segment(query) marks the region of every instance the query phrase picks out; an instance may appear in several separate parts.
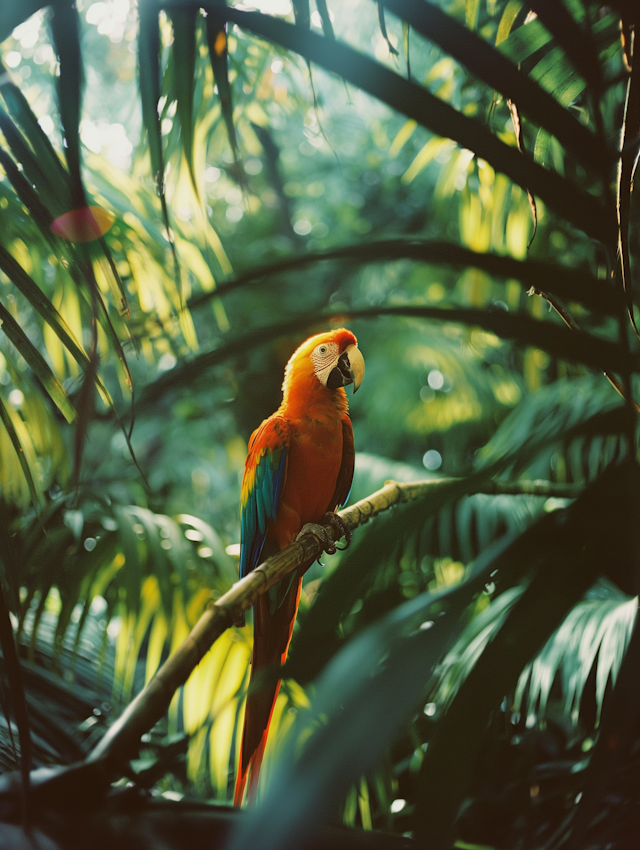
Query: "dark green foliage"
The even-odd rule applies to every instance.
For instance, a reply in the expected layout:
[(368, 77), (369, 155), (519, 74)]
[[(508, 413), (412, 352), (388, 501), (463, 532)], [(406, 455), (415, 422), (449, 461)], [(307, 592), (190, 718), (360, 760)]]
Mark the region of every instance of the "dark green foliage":
[[(38, 828), (65, 848), (81, 802), (85, 844), (98, 834), (138, 847), (116, 824), (140, 822), (140, 847), (190, 846), (210, 819), (195, 805), (174, 803), (184, 831), (166, 829), (164, 803), (143, 804), (141, 792), (229, 800), (250, 648), (250, 627), (225, 631), (118, 777), (106, 777), (99, 762), (83, 762), (103, 732), (192, 628), (210, 598), (226, 591), (236, 578), (239, 483), (247, 437), (278, 404), (283, 365), (304, 335), (339, 323), (353, 327), (367, 363), (367, 379), (351, 408), (358, 451), (353, 498), (364, 498), (386, 481), (448, 476), (426, 497), (396, 507), (356, 531), (351, 549), (308, 571), (267, 755), (259, 804), (245, 818), (212, 809), (212, 845), (230, 847), (358, 846), (430, 846), (555, 847), (623, 846), (638, 792), (638, 642), (633, 599), (639, 589), (636, 545), (638, 348), (634, 331), (639, 233), (631, 193), (640, 104), (638, 65), (628, 50), (634, 5), (584, 2), (430, 2), (293, 3), (289, 14), (265, 14), (215, 0), (143, 0), (114, 28), (98, 29), (113, 5), (0, 1), (0, 33), (7, 46), (0, 91), (0, 427), (2, 703), (7, 721), (0, 728), (1, 769), (75, 764), (44, 781), (33, 776), (31, 806)], [(113, 212), (113, 226), (86, 245), (52, 232), (52, 221), (89, 203)], [(7, 779), (0, 800), (10, 839), (25, 799)], [(49, 32), (25, 48), (16, 28), (41, 10)], [(117, 126), (131, 149), (121, 169), (102, 154)], [(322, 833), (326, 820), (389, 834)], [(108, 794), (110, 780), (133, 781), (137, 789)]]

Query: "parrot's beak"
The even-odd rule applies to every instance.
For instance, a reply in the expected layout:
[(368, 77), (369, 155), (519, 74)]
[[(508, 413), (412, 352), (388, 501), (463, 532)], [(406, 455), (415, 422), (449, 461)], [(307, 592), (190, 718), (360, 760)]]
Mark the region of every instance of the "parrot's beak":
[(338, 387), (353, 384), (353, 394), (357, 391), (364, 377), (365, 367), (364, 359), (360, 351), (354, 344), (348, 346), (348, 347), (338, 359), (337, 364), (332, 370), (327, 381), (327, 386), (331, 389), (335, 389)]

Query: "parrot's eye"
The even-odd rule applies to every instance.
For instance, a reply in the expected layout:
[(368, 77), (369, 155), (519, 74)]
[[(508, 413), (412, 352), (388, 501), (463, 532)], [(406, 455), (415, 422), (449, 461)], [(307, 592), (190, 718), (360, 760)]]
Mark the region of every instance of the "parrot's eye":
[(339, 349), (337, 344), (333, 342), (321, 343), (316, 346), (311, 354), (311, 359), (314, 365), (314, 371), (318, 374), (320, 370), (330, 369), (335, 364), (334, 359), (339, 355)]

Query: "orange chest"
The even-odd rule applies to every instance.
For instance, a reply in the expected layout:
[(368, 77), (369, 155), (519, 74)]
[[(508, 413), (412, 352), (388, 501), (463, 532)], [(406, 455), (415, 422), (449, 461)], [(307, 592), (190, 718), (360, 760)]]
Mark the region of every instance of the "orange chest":
[(289, 516), (289, 522), (293, 522), (295, 515), (300, 529), (306, 522), (318, 522), (326, 512), (334, 507), (331, 503), (342, 462), (343, 448), (343, 435), (342, 424), (339, 419), (315, 419), (310, 416), (291, 423), (286, 482), (282, 495), (281, 504), (284, 510)]

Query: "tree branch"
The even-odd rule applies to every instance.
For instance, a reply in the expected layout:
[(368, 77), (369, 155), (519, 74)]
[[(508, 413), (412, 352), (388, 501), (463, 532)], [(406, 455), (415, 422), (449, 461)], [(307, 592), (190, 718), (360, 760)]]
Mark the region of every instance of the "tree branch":
[[(187, 679), (218, 637), (238, 620), (242, 613), (250, 609), (262, 593), (302, 565), (317, 558), (323, 551), (322, 543), (312, 534), (308, 532), (234, 584), (230, 590), (210, 605), (180, 647), (170, 656), (143, 690), (138, 694), (86, 759), (91, 762), (103, 760), (107, 770), (115, 770), (138, 751), (141, 736), (150, 730), (167, 710), (175, 692)], [(384, 487), (338, 514), (351, 531), (362, 525), (378, 514), (396, 505), (430, 495), (436, 490), (449, 485), (457, 479), (444, 478), (406, 483), (388, 482)], [(498, 481), (479, 482), (473, 492), (490, 494), (529, 495), (545, 497), (576, 498), (580, 488), (574, 485), (559, 485), (544, 481), (503, 482)], [(331, 540), (338, 540), (334, 526), (326, 525), (325, 529)]]

